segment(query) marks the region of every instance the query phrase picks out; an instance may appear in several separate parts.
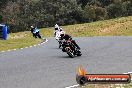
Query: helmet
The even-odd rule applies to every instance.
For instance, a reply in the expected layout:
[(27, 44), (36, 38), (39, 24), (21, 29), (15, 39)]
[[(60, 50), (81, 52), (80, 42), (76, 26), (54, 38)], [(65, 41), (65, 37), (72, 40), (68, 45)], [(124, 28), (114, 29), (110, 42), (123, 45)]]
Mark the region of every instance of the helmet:
[(55, 24), (55, 28), (59, 28), (58, 24)]
[(32, 25), (31, 28), (34, 28)]
[(53, 27), (55, 27), (55, 30), (59, 30), (59, 26), (57, 24)]

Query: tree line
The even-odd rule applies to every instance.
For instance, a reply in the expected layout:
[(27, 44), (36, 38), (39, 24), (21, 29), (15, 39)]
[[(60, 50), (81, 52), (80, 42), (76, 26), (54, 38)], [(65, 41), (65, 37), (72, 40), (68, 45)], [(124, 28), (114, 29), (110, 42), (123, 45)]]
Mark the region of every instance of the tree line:
[(1, 0), (0, 3), (0, 22), (3, 23), (7, 24), (9, 28), (9, 32), (13, 32), (24, 31), (29, 30), (30, 25), (34, 25), (40, 28), (43, 27), (50, 27), (57, 23), (57, 24), (62, 25), (68, 25), (80, 23), (91, 22), (101, 20), (111, 19), (113, 18), (132, 15), (132, 0)]

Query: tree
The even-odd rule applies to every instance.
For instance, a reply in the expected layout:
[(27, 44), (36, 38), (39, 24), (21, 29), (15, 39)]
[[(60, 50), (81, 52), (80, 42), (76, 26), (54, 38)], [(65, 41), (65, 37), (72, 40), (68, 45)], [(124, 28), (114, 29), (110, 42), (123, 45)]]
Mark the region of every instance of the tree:
[(123, 11), (122, 10), (122, 6), (119, 2), (119, 4), (110, 4), (107, 8), (107, 13), (108, 11), (109, 18), (113, 18), (122, 16)]
[(2, 23), (3, 19), (2, 15), (0, 15), (0, 23)]
[(85, 22), (89, 22), (94, 21), (107, 19), (108, 15), (107, 17), (107, 13), (106, 9), (101, 7), (95, 6), (89, 5), (91, 6), (87, 5), (86, 5), (84, 9), (84, 16), (83, 16), (85, 20)]
[(113, 3), (113, 0), (98, 0), (102, 5), (102, 7), (105, 7)]
[(103, 20), (107, 19), (108, 15), (107, 14), (107, 10), (105, 8), (99, 7), (95, 7), (96, 20)]
[(77, 0), (77, 3), (82, 5), (82, 7), (84, 7), (93, 0)]
[(92, 6), (86, 5), (84, 9), (84, 15), (83, 15), (85, 22), (95, 21), (96, 16), (95, 11), (95, 10), (94, 6)]
[(126, 1), (122, 3), (123, 11), (123, 16), (125, 16), (132, 15), (132, 3), (130, 1)]
[(29, 30), (30, 25), (35, 25), (39, 27), (47, 27), (52, 26), (57, 23), (60, 25), (65, 25), (79, 23), (89, 22), (111, 18), (119, 17), (123, 16), (127, 16), (132, 15), (132, 0), (1, 0), (0, 3), (0, 21), (4, 21), (10, 28), (12, 32), (22, 31)]

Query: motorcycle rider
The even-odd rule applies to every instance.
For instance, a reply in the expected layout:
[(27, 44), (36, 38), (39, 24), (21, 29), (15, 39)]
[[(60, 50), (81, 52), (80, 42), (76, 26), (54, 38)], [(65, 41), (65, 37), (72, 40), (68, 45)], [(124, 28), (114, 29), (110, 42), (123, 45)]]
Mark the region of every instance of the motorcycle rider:
[(60, 28), (58, 24), (55, 24), (54, 28), (55, 32), (54, 31), (54, 36), (56, 36), (56, 34), (64, 30), (61, 28)]
[(80, 49), (80, 48), (75, 41), (76, 40), (72, 40), (72, 37), (70, 35), (66, 34), (63, 32), (62, 32), (60, 36), (62, 37), (59, 39), (63, 40), (63, 39), (67, 41), (68, 40), (69, 40), (76, 46), (79, 51)]
[(37, 38), (37, 35), (41, 40), (41, 37), (39, 33), (39, 29), (38, 29), (33, 26), (31, 26), (31, 30), (30, 30), (33, 35), (33, 37)]
[(60, 39), (61, 35), (60, 37), (61, 32), (64, 32), (62, 28), (61, 28), (56, 24), (55, 23), (54, 30), (55, 30), (54, 35), (55, 39), (59, 42), (59, 49), (61, 47), (62, 43), (62, 41)]

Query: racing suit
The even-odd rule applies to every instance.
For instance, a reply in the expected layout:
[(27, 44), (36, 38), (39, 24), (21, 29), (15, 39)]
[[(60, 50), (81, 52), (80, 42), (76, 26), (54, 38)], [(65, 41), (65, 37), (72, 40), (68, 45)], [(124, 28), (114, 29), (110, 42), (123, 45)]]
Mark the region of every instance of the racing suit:
[[(55, 30), (54, 35), (55, 38), (57, 36), (55, 35), (59, 35), (60, 32), (63, 31), (62, 28), (57, 28), (59, 29)], [(57, 33), (58, 33), (58, 34), (57, 34)]]
[(61, 40), (65, 39), (66, 40), (70, 40), (80, 51), (80, 48), (75, 41), (76, 40), (72, 40), (72, 37), (70, 35), (66, 34), (63, 36), (61, 36)]
[(33, 37), (37, 37), (36, 36), (34, 32), (35, 28), (34, 27), (30, 29), (32, 30), (30, 30), (33, 36)]

